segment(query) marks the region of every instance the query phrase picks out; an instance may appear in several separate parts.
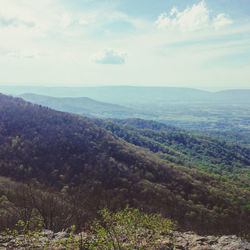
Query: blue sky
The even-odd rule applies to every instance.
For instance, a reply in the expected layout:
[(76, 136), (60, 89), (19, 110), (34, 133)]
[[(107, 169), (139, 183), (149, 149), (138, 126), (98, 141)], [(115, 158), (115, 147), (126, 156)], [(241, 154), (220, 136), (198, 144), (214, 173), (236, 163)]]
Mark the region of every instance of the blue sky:
[(203, 89), (210, 89), (250, 88), (250, 0), (244, 0), (119, 0), (0, 0), (0, 84), (23, 84), (78, 86), (122, 85), (193, 87)]

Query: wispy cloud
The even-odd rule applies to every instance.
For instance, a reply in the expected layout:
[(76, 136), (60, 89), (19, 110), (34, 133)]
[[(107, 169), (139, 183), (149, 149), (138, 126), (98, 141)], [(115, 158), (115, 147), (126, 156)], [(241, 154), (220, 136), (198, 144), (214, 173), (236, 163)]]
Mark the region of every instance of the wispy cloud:
[(13, 26), (17, 27), (18, 26), (23, 25), (27, 27), (34, 27), (34, 23), (33, 22), (29, 22), (17, 19), (18, 18), (12, 18), (6, 19), (8, 18), (2, 17), (0, 15), (0, 26), (6, 27), (9, 26)]
[(219, 29), (227, 25), (229, 25), (233, 23), (232, 19), (231, 19), (227, 17), (226, 16), (224, 13), (219, 13), (221, 14), (218, 14), (216, 18), (213, 20), (213, 24), (215, 28), (215, 29)]

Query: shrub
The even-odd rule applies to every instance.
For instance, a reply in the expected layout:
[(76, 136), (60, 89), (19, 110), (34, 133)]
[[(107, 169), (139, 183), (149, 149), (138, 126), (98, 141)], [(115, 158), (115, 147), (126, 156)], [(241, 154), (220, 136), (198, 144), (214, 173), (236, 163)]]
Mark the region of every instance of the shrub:
[(90, 227), (91, 232), (94, 236), (89, 238), (87, 244), (88, 249), (149, 249), (158, 245), (161, 237), (165, 236), (169, 236), (169, 242), (173, 243), (173, 239), (171, 236), (171, 231), (175, 229), (175, 224), (171, 220), (164, 218), (159, 214), (146, 214), (139, 211), (139, 209), (134, 209), (127, 207), (125, 209), (117, 212), (113, 213), (106, 209), (99, 211), (100, 216), (100, 220), (95, 220)]

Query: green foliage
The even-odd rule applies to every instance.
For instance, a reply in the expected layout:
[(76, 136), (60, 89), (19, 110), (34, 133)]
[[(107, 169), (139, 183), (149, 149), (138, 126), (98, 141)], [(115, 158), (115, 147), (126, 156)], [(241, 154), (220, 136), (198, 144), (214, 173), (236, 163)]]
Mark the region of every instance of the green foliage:
[[(140, 212), (139, 210), (126, 207), (127, 208), (114, 213), (107, 209), (99, 210), (99, 219), (95, 219), (88, 227), (90, 231), (87, 233), (87, 237), (82, 235), (86, 233), (81, 233), (81, 236), (77, 235), (75, 225), (71, 226), (68, 236), (61, 239), (54, 238), (43, 233), (40, 228), (31, 231), (28, 224), (31, 223), (20, 220), (16, 223), (16, 229), (11, 229), (7, 228), (5, 232), (6, 238), (12, 236), (15, 240), (13, 247), (18, 248), (24, 246), (30, 249), (36, 248), (47, 249), (87, 249), (91, 250), (102, 249), (125, 249), (154, 249), (160, 244), (160, 240), (164, 239), (164, 241), (168, 240), (168, 245), (172, 247), (174, 246), (174, 239), (172, 235), (173, 230), (175, 230), (175, 225), (171, 220), (164, 218), (158, 214), (148, 214)], [(6, 240), (2, 237), (3, 242)]]
[[(42, 225), (41, 224), (37, 224), (35, 228), (36, 229), (31, 230), (30, 227), (31, 221), (26, 221), (26, 222), (22, 220), (18, 220), (15, 226), (16, 227), (12, 229), (10, 228), (6, 228), (5, 230), (5, 234), (4, 234), (7, 238), (11, 236), (15, 239), (15, 243), (14, 244), (15, 248), (22, 246), (29, 246), (36, 247), (36, 248), (40, 246), (39, 241), (41, 234)], [(3, 240), (4, 242), (4, 238), (3, 236)], [(46, 245), (45, 243), (44, 246)]]
[(138, 119), (128, 119), (126, 120), (114, 120), (115, 123), (110, 122), (103, 122), (102, 126), (116, 135), (130, 143), (148, 149), (152, 152), (158, 154), (158, 156), (168, 161), (179, 165), (183, 165), (190, 168), (196, 168), (200, 170), (211, 174), (215, 174), (239, 181), (240, 185), (250, 186), (250, 150), (240, 146), (220, 140), (215, 139), (211, 137), (191, 134), (185, 131), (179, 130), (160, 123)]
[(170, 242), (174, 243), (170, 233), (175, 227), (174, 223), (168, 219), (163, 218), (160, 214), (146, 214), (139, 211), (139, 209), (134, 209), (127, 207), (125, 209), (117, 212), (113, 213), (107, 209), (104, 209), (99, 212), (101, 219), (95, 220), (91, 227), (91, 231), (95, 236), (88, 243), (88, 247), (91, 249), (149, 249), (158, 245), (160, 240), (162, 236), (169, 237)]

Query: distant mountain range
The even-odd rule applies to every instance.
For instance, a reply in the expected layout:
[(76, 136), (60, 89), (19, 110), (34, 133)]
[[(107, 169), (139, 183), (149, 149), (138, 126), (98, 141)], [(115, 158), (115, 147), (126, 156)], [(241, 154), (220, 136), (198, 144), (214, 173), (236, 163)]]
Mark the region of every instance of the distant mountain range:
[(30, 93), (58, 97), (87, 97), (92, 98), (98, 101), (111, 103), (124, 105), (150, 103), (163, 103), (176, 102), (180, 103), (185, 102), (198, 102), (231, 103), (250, 103), (250, 89), (242, 90), (228, 90), (216, 92), (211, 92), (189, 88), (165, 87), (145, 87), (123, 86), (90, 87), (47, 87), (25, 86), (0, 86), (0, 92), (7, 94), (18, 95), (25, 93)]

